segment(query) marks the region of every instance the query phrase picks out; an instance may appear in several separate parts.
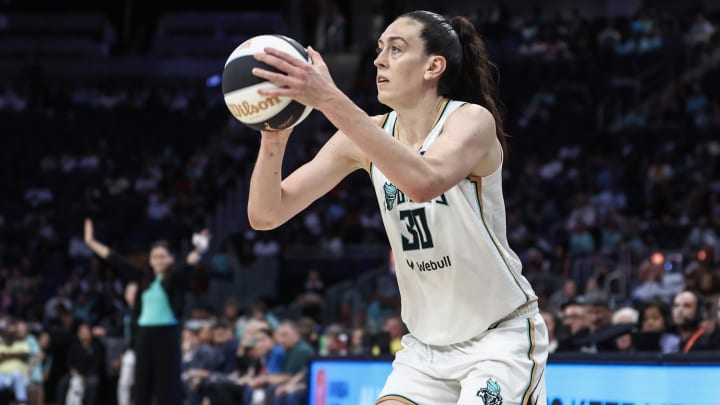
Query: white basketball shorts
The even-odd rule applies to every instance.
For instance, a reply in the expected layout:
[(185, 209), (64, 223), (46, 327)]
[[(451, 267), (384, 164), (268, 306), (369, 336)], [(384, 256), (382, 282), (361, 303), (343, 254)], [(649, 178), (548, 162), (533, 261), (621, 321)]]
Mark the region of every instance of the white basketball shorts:
[(536, 309), (530, 314), (504, 321), (467, 342), (445, 346), (426, 345), (409, 334), (402, 338), (403, 349), (398, 352), (393, 363), (393, 369), (377, 401), (378, 404), (391, 399), (414, 405), (545, 405), (547, 401), (545, 389), (545, 369), (548, 353), (548, 339), (546, 325)]

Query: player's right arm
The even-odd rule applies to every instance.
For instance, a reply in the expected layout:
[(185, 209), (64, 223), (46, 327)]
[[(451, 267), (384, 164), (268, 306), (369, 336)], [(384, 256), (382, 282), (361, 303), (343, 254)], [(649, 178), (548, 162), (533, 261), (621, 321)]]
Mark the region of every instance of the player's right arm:
[(335, 133), (321, 149), (313, 159), (296, 170), (286, 178), (282, 178), (282, 161), (291, 130), (263, 132), (257, 159), (251, 178), (248, 205), (248, 218), (251, 227), (257, 230), (273, 229), (281, 225), (332, 189), (346, 176), (353, 171), (368, 166), (360, 150), (341, 132)]

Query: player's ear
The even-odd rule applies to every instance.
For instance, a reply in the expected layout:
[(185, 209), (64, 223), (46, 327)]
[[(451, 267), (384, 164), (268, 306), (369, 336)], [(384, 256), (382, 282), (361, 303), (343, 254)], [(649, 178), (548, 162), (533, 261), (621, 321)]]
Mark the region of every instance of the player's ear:
[(425, 70), (424, 77), (426, 80), (430, 80), (434, 79), (439, 78), (446, 69), (447, 65), (447, 62), (444, 56), (438, 55), (430, 55), (427, 62)]

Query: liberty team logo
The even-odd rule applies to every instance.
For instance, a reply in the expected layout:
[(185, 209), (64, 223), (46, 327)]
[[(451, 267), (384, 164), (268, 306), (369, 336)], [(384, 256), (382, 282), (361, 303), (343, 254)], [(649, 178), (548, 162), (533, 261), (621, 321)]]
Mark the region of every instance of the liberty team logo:
[(500, 394), (500, 387), (497, 382), (492, 379), (488, 379), (487, 383), (485, 388), (481, 388), (476, 395), (482, 398), (485, 405), (502, 405), (502, 398)]
[(385, 199), (385, 203), (387, 210), (392, 210), (396, 201), (398, 193), (398, 188), (391, 183), (386, 182), (383, 186), (384, 193)]

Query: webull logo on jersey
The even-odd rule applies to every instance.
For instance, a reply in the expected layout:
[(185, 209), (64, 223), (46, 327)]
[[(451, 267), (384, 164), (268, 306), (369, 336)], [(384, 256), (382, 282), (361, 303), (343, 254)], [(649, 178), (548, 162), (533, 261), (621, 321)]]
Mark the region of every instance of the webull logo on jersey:
[[(413, 202), (403, 194), (394, 184), (388, 182), (384, 182), (383, 189), (386, 209), (389, 211), (393, 209), (397, 202), (398, 206), (406, 202)], [(444, 193), (439, 196), (433, 202), (444, 205), (449, 205), (446, 198)]]
[(442, 269), (451, 267), (451, 263), (450, 256), (444, 256), (441, 260), (433, 261), (435, 260), (423, 261), (413, 261), (409, 259), (406, 259), (406, 263), (411, 270), (416, 270), (421, 272), (441, 270)]

